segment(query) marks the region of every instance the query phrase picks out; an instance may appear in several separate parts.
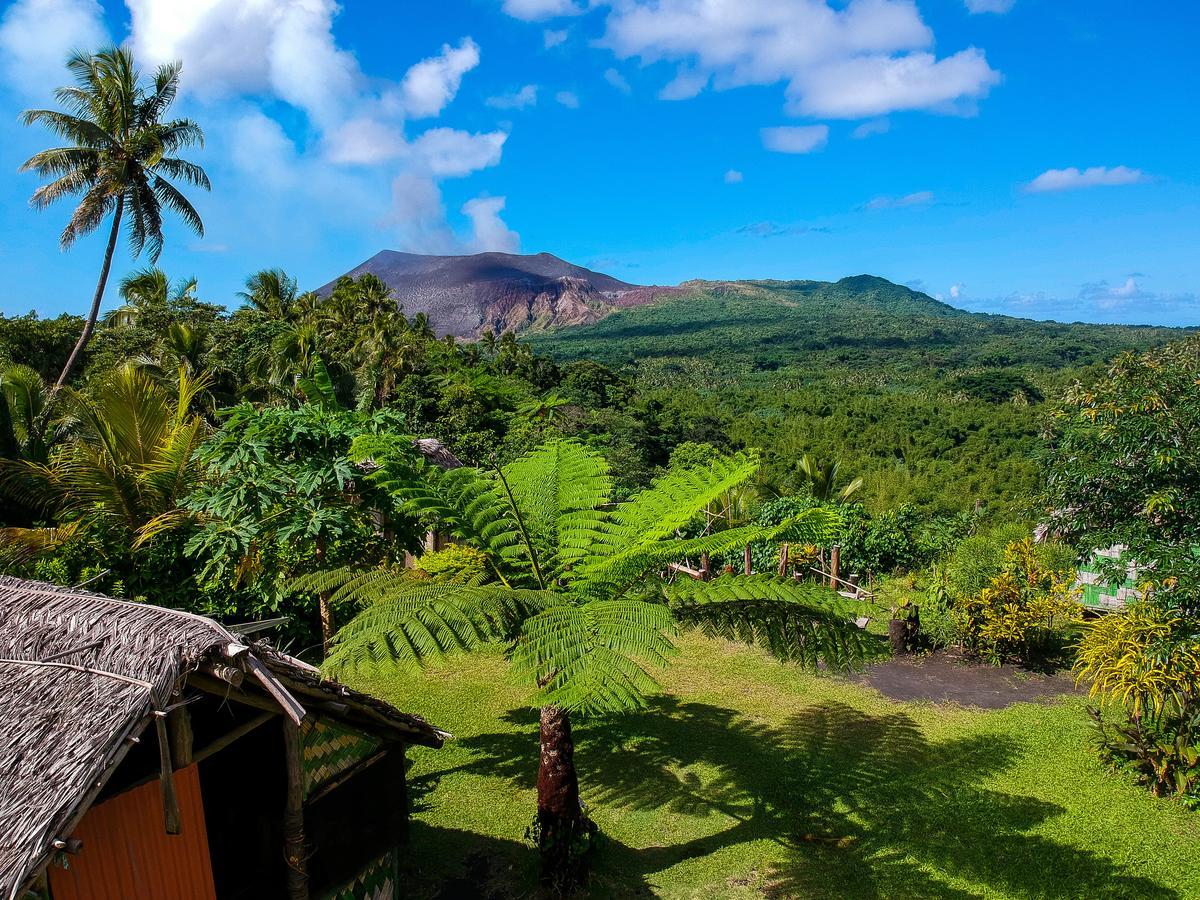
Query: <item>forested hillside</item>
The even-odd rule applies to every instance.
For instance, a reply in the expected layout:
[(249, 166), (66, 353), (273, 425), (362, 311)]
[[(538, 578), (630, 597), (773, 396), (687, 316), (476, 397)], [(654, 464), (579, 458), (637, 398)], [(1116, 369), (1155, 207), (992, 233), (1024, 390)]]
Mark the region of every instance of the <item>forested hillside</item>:
[(598, 323), (528, 337), (533, 347), (562, 361), (595, 360), (632, 377), (642, 395), (690, 420), (708, 422), (734, 446), (760, 447), (766, 456), (768, 477), (785, 487), (795, 484), (803, 455), (840, 462), (844, 470), (865, 477), (864, 500), (876, 510), (909, 503), (947, 513), (976, 503), (1025, 507), (1036, 484), (1042, 400), (1120, 352), (1159, 345), (1181, 334), (1174, 329), (1043, 322), (965, 312), (879, 277), (855, 276), (833, 283), (813, 281), (692, 282), (686, 295), (615, 313)]

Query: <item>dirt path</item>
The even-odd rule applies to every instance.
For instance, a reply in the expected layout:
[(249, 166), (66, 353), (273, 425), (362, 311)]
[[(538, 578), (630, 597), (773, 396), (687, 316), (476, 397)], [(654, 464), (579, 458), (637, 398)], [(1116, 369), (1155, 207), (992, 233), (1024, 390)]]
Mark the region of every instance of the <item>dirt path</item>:
[(998, 667), (970, 662), (956, 652), (940, 651), (929, 655), (916, 657), (899, 657), (872, 667), (852, 680), (873, 687), (889, 698), (899, 701), (925, 700), (950, 703), (987, 709), (1000, 709), (1019, 702), (1036, 702), (1076, 692), (1070, 673), (1047, 675), (1031, 672), (1012, 666)]

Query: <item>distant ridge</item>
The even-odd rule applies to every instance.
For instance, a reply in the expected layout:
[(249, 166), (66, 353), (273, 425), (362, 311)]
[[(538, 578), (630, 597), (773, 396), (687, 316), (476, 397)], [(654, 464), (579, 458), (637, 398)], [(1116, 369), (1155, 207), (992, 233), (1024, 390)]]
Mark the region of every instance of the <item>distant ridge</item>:
[[(372, 273), (390, 287), (398, 303), (409, 316), (424, 311), (438, 334), (472, 338), (488, 331), (535, 330), (597, 322), (616, 308), (640, 305), (676, 289), (639, 286), (570, 263), (548, 253), (521, 255), (494, 252), (459, 256), (435, 256), (384, 250), (347, 272), (350, 278)], [(324, 294), (333, 288), (333, 281), (319, 290)]]

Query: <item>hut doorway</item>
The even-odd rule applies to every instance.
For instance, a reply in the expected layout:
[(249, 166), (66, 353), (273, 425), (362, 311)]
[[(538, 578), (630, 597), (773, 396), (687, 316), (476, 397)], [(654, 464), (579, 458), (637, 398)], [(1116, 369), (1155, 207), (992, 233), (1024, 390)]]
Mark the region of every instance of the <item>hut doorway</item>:
[(284, 855), (283, 814), (287, 792), (281, 719), (273, 719), (199, 763), (216, 895), (221, 900), (282, 900), (286, 895), (286, 867)]

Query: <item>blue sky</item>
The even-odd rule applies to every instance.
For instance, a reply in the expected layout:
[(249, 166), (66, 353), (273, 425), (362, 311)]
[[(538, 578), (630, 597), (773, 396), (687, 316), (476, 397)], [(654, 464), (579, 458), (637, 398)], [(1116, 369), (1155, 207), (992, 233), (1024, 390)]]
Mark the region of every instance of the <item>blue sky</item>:
[[(280, 265), (314, 288), (383, 248), (449, 253), (496, 249), (551, 253), (637, 283), (673, 283), (692, 278), (834, 278), (867, 272), (907, 283), (963, 308), (1062, 319), (1200, 325), (1200, 197), (1194, 55), (1200, 12), (1195, 5), (1053, 0), (446, 0), (408, 3), (316, 0), (15, 0), (0, 11), (0, 311), (83, 311), (94, 284), (101, 248), (98, 236), (62, 254), (56, 244), (69, 207), (36, 213), (26, 203), (37, 182), (16, 168), (50, 138), (16, 123), (20, 109), (48, 104), (67, 51), (111, 40), (128, 42), (145, 66), (181, 57), (185, 92), (176, 109), (203, 124), (209, 140), (194, 156), (212, 176), (213, 193), (194, 197), (208, 228), (202, 241), (172, 223), (160, 265), (173, 276), (196, 275), (205, 298), (231, 305), (247, 273)], [(121, 251), (115, 275), (140, 265)]]

